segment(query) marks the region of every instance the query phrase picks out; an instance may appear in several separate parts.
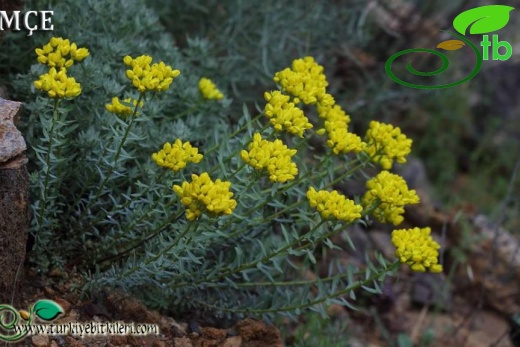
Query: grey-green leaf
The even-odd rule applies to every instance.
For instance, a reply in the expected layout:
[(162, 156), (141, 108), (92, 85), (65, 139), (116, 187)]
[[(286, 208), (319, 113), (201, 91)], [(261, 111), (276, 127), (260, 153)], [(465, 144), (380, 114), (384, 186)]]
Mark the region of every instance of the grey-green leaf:
[(469, 34), (486, 34), (500, 29), (507, 25), (510, 17), (509, 15), (510, 11), (514, 9), (514, 7), (502, 5), (487, 5), (474, 8), (463, 12), (456, 17), (453, 22), (453, 25), (456, 30), (464, 36), (469, 26), (470, 29)]

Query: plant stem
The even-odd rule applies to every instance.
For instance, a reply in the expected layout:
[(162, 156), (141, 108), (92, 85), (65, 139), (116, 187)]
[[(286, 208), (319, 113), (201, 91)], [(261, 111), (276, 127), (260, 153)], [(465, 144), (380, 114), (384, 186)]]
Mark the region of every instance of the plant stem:
[(123, 147), (130, 132), (132, 126), (136, 117), (138, 108), (144, 97), (145, 93), (143, 91), (139, 96), (130, 119), (130, 121), (127, 126), (122, 139), (118, 146), (112, 165), (109, 169), (103, 180), (100, 184), (93, 198), (90, 198), (88, 203), (81, 215), (78, 219), (80, 222), (84, 215), (92, 206), (98, 199), (101, 195), (104, 189), (106, 184), (111, 177), (116, 168), (119, 158), (122, 152)]
[[(231, 139), (241, 132), (247, 128), (248, 124), (247, 123), (245, 124), (234, 132), (230, 134), (228, 140)], [(215, 145), (209, 149), (204, 153), (205, 155), (210, 153), (216, 150), (221, 145), (217, 144)], [(251, 119), (251, 123), (252, 123), (257, 120), (262, 116), (262, 114), (258, 114), (253, 118)]]
[[(148, 212), (152, 211), (158, 204), (160, 201), (158, 198), (153, 205), (149, 205), (148, 209), (143, 213), (141, 217), (135, 220), (122, 231), (127, 231), (134, 227), (138, 223), (146, 216)], [(100, 222), (104, 220), (110, 213), (109, 211), (105, 211), (99, 214), (95, 220), (89, 222), (90, 225), (95, 225)], [(126, 209), (135, 199), (129, 199), (118, 209), (122, 210)], [(150, 184), (141, 192), (141, 196), (145, 196), (155, 184)], [(155, 181), (161, 181), (164, 177), (167, 171), (166, 169), (160, 171), (161, 172)]]
[(199, 100), (195, 105), (188, 109), (178, 114), (177, 114), (170, 119), (172, 121), (182, 117), (196, 110), (203, 104), (204, 100)]
[(268, 314), (293, 311), (306, 309), (312, 306), (321, 304), (329, 300), (342, 296), (347, 295), (354, 290), (358, 289), (389, 274), (397, 269), (400, 265), (399, 261), (394, 261), (389, 267), (378, 272), (372, 273), (368, 278), (352, 283), (345, 288), (319, 298), (297, 305), (282, 307), (277, 307), (265, 309), (237, 308), (228, 308), (222, 307), (192, 298), (191, 299), (199, 304), (217, 311), (248, 314)]
[(143, 240), (141, 240), (136, 244), (121, 252), (115, 255), (104, 258), (100, 260), (96, 260), (96, 263), (99, 264), (108, 261), (113, 261), (145, 244), (147, 242), (157, 236), (164, 231), (170, 226), (174, 223), (178, 221), (184, 214), (184, 212), (181, 212), (175, 215), (172, 215), (161, 224), (153, 230), (152, 230), (150, 235)]
[(209, 278), (205, 278), (192, 282), (184, 282), (171, 285), (171, 288), (175, 288), (182, 287), (188, 285), (195, 285), (200, 284), (204, 282), (212, 282), (233, 274), (252, 268), (256, 267), (257, 265), (268, 261), (298, 244), (305, 239), (306, 236), (311, 234), (324, 224), (326, 220), (322, 220), (310, 230), (292, 242), (285, 245), (281, 247), (260, 259), (255, 260), (248, 263), (243, 264), (235, 268), (221, 269), (225, 271), (219, 273), (219, 274)]
[(156, 255), (145, 260), (141, 263), (122, 273), (118, 276), (119, 280), (127, 277), (133, 273), (137, 271), (142, 267), (141, 264), (146, 266), (159, 259), (165, 254), (169, 252), (173, 247), (177, 246), (179, 242), (183, 237), (187, 235), (189, 231), (193, 228), (193, 232), (195, 232), (200, 224), (200, 223), (195, 222), (187, 224), (183, 231), (178, 235), (175, 238), (170, 245), (162, 250)]
[(54, 106), (53, 113), (51, 121), (51, 127), (49, 131), (49, 141), (46, 154), (45, 161), (45, 175), (43, 191), (41, 202), (42, 204), (41, 209), (39, 212), (38, 220), (39, 230), (41, 232), (43, 220), (46, 210), (49, 191), (50, 171), (51, 171), (50, 164), (50, 159), (53, 148), (54, 138), (54, 131), (59, 115), (58, 110), (59, 100), (57, 97), (54, 101)]

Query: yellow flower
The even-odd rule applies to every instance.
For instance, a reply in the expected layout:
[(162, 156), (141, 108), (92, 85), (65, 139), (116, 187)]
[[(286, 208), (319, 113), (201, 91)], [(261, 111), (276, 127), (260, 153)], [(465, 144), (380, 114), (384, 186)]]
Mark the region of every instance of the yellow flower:
[[(106, 104), (105, 107), (107, 111), (124, 117), (128, 117), (132, 114), (134, 109), (137, 105), (137, 100), (132, 98), (127, 98), (122, 101), (126, 104), (121, 103), (118, 97), (112, 97), (112, 104)], [(144, 106), (144, 102), (141, 101), (139, 104), (139, 108), (142, 108)], [(136, 116), (140, 113), (136, 112)], [(133, 108), (128, 105), (133, 105)]]
[(206, 78), (201, 78), (198, 85), (199, 89), (200, 92), (205, 99), (212, 100), (221, 100), (224, 96), (211, 80)]
[(283, 183), (293, 179), (298, 173), (298, 169), (295, 163), (291, 161), (291, 157), (295, 155), (297, 151), (294, 149), (290, 149), (280, 140), (275, 140), (273, 143), (261, 138), (260, 133), (254, 133), (253, 140), (248, 147), (248, 151), (244, 150), (241, 151), (241, 157), (243, 161), (256, 170), (259, 171), (267, 170), (271, 182), (279, 182)]
[(331, 94), (325, 93), (320, 97), (320, 99), (317, 104), (318, 112), (319, 116), (323, 118), (327, 118), (319, 111), (321, 110), (326, 112), (326, 110), (327, 110), (335, 105), (335, 101), (334, 97)]
[(434, 273), (438, 273), (442, 272), (442, 265), (438, 263), (438, 250), (440, 246), (430, 235), (431, 231), (429, 227), (419, 229), (416, 227), (412, 229), (406, 229), (394, 230), (392, 233), (392, 242), (396, 249), (396, 255), (401, 263), (405, 263), (409, 265), (413, 271), (424, 272), (427, 270)]
[(46, 92), (50, 98), (73, 98), (77, 96), (81, 93), (81, 87), (79, 83), (77, 83), (73, 77), (68, 77), (66, 73), (66, 69), (62, 68), (58, 73), (54, 67), (49, 70), (49, 73), (44, 74), (40, 76), (38, 80), (34, 82), (35, 87), (40, 90)]
[(67, 68), (73, 65), (74, 61), (80, 61), (86, 58), (90, 54), (87, 48), (79, 48), (78, 50), (76, 43), (71, 44), (69, 40), (58, 37), (52, 37), (49, 42), (41, 48), (37, 48), (35, 51), (38, 57), (37, 60), (42, 64), (57, 68)]
[(131, 81), (133, 86), (140, 92), (151, 91), (166, 91), (175, 78), (180, 75), (180, 70), (174, 70), (163, 62), (157, 63), (150, 65), (152, 61), (152, 57), (145, 55), (134, 58), (126, 55), (123, 60), (126, 65), (132, 67), (126, 73), (127, 78)]
[(389, 222), (395, 225), (400, 224), (403, 220), (402, 214), (404, 214), (404, 206), (408, 204), (415, 204), (419, 203), (419, 197), (414, 190), (409, 190), (404, 179), (398, 175), (386, 171), (382, 171), (375, 177), (367, 181), (366, 185), (367, 190), (362, 199), (363, 205), (367, 208), (377, 205), (373, 213), (376, 219), (384, 223)]
[(182, 143), (181, 139), (177, 139), (173, 145), (167, 142), (163, 146), (162, 150), (152, 154), (152, 158), (155, 163), (160, 166), (171, 169), (176, 172), (186, 167), (189, 162), (198, 163), (203, 159), (203, 155), (198, 153), (198, 148), (191, 146), (190, 142)]
[(389, 124), (385, 124), (375, 121), (371, 121), (366, 136), (367, 147), (365, 151), (371, 158), (372, 161), (380, 164), (383, 169), (387, 170), (391, 168), (394, 160), (400, 163), (406, 162), (406, 157), (411, 151), (412, 140), (407, 138), (401, 131), (399, 127), (395, 127)]
[(230, 215), (237, 205), (236, 200), (232, 199), (233, 194), (230, 190), (231, 183), (226, 181), (222, 181), (218, 178), (214, 183), (210, 178), (208, 173), (205, 172), (200, 175), (192, 174), (192, 182), (183, 181), (182, 186), (174, 185), (173, 189), (180, 199), (182, 204), (186, 207), (186, 219), (193, 220), (197, 218), (203, 213), (207, 213), (209, 216), (214, 217), (224, 214)]
[(84, 48), (77, 48), (77, 46), (74, 42), (70, 47), (70, 54), (73, 59), (79, 62), (85, 59), (89, 54), (89, 53), (88, 49)]
[(304, 131), (313, 127), (301, 109), (295, 106), (295, 103), (289, 102), (290, 97), (281, 93), (280, 91), (274, 91), (272, 92), (266, 92), (264, 95), (266, 101), (268, 102), (265, 107), (265, 115), (269, 118), (271, 123), (276, 131), (280, 131), (284, 129), (290, 133), (303, 138)]
[(325, 103), (318, 103), (317, 108), (319, 116), (325, 119), (323, 128), (316, 132), (320, 135), (327, 134), (327, 146), (332, 149), (335, 154), (354, 152), (359, 153), (365, 148), (366, 144), (362, 141), (360, 137), (355, 134), (348, 131), (348, 126), (350, 122), (350, 118), (342, 109), (338, 104), (330, 104), (332, 101), (327, 98)]
[(301, 101), (306, 104), (314, 104), (321, 100), (325, 96), (328, 83), (325, 76), (323, 67), (317, 64), (312, 57), (308, 56), (301, 59), (297, 59), (293, 61), (291, 69), (287, 68), (276, 73), (273, 80), (283, 88), (283, 90), (295, 97), (294, 103), (297, 103)]
[(344, 195), (340, 194), (335, 190), (331, 192), (323, 190), (317, 191), (311, 186), (307, 192), (307, 197), (311, 207), (316, 208), (320, 214), (324, 219), (330, 219), (334, 218), (345, 222), (350, 223), (360, 218), (363, 207), (355, 204), (352, 200), (346, 198)]

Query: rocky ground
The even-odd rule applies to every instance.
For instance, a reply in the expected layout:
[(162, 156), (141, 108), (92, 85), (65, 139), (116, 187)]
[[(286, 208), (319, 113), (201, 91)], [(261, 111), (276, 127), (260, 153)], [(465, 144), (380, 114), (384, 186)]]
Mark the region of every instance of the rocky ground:
[(52, 279), (41, 279), (28, 277), (26, 287), (26, 294), (31, 294), (24, 300), (28, 306), (42, 298), (51, 299), (60, 305), (65, 312), (52, 323), (65, 324), (72, 322), (135, 322), (153, 324), (157, 325), (160, 331), (159, 335), (137, 336), (105, 336), (101, 335), (80, 337), (66, 336), (32, 336), (19, 343), (20, 346), (51, 347), (85, 347), (89, 346), (103, 347), (130, 346), (167, 347), (171, 346), (182, 347), (234, 347), (247, 346), (254, 347), (283, 346), (279, 330), (275, 327), (258, 320), (250, 319), (244, 319), (227, 329), (220, 329), (204, 326), (195, 321), (182, 322), (147, 309), (144, 305), (133, 298), (119, 291), (101, 294), (96, 300), (81, 301), (76, 294), (71, 293), (69, 286), (74, 281), (70, 278), (61, 285), (51, 285)]

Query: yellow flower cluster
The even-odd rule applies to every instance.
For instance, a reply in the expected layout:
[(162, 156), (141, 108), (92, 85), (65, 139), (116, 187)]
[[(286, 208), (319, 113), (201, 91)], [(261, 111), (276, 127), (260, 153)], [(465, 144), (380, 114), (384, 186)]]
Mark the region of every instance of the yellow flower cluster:
[(267, 170), (270, 181), (283, 183), (293, 179), (298, 173), (298, 169), (295, 163), (291, 161), (291, 157), (295, 155), (297, 151), (294, 149), (290, 149), (280, 140), (275, 140), (273, 143), (261, 138), (260, 133), (255, 133), (253, 137), (253, 141), (249, 144), (248, 149), (250, 151), (242, 150), (241, 153), (241, 157), (244, 162), (258, 171)]
[(186, 216), (187, 220), (194, 220), (204, 212), (213, 217), (224, 214), (231, 215), (237, 204), (236, 200), (232, 199), (233, 194), (230, 190), (231, 183), (217, 179), (214, 183), (207, 172), (200, 175), (192, 174), (192, 182), (183, 181), (182, 186), (174, 185), (173, 189), (180, 199), (182, 204), (186, 207)]
[(391, 168), (394, 160), (400, 163), (406, 162), (406, 157), (411, 151), (412, 140), (407, 138), (401, 131), (399, 127), (395, 127), (389, 124), (386, 124), (375, 121), (371, 121), (366, 134), (366, 139), (367, 145), (365, 152), (370, 156), (372, 161), (380, 164), (383, 169), (387, 170)]
[(350, 122), (350, 118), (342, 109), (340, 105), (334, 104), (334, 99), (330, 100), (325, 98), (326, 102), (323, 106), (320, 102), (317, 107), (320, 118), (324, 118), (324, 127), (316, 132), (321, 135), (326, 133), (328, 137), (327, 142), (327, 146), (336, 154), (352, 152), (360, 152), (365, 148), (366, 144), (362, 141), (360, 137), (355, 134), (348, 131), (348, 126)]
[(364, 150), (366, 145), (359, 136), (348, 131), (349, 117), (335, 101), (332, 95), (327, 93), (328, 83), (322, 66), (317, 64), (312, 57), (307, 56), (293, 61), (292, 66), (276, 73), (274, 79), (281, 87), (283, 91), (294, 96), (294, 103), (290, 102), (290, 98), (279, 91), (264, 94), (268, 103), (265, 108), (265, 113), (278, 132), (283, 128), (302, 137), (305, 130), (313, 127), (301, 110), (293, 105), (301, 101), (306, 104), (316, 104), (319, 116), (324, 119), (324, 126), (316, 132), (321, 135), (327, 134), (327, 145), (336, 154), (352, 152), (360, 152)]
[(50, 98), (73, 98), (77, 96), (81, 93), (81, 87), (79, 83), (77, 83), (73, 77), (68, 77), (66, 73), (66, 69), (62, 68), (58, 73), (55, 67), (50, 68), (49, 72), (45, 74), (39, 76), (39, 79), (34, 82), (34, 86), (38, 89), (43, 91), (47, 93)]
[(198, 147), (192, 147), (189, 141), (184, 143), (178, 138), (173, 145), (167, 142), (163, 146), (162, 150), (152, 154), (152, 158), (155, 163), (160, 166), (171, 169), (176, 172), (186, 167), (189, 162), (198, 163), (203, 159), (203, 155), (198, 153)]
[[(106, 104), (105, 107), (107, 110), (109, 112), (126, 117), (130, 116), (133, 112), (133, 108), (129, 105), (133, 105), (134, 109), (137, 105), (137, 100), (132, 98), (127, 98), (123, 100), (124, 104), (120, 101), (118, 97), (112, 97), (112, 104)], [(141, 101), (139, 104), (139, 108), (142, 108), (144, 106), (144, 102)], [(136, 112), (136, 116), (140, 113)]]
[(330, 192), (323, 190), (317, 191), (312, 187), (310, 187), (306, 194), (311, 207), (316, 208), (320, 214), (324, 219), (330, 219), (334, 218), (345, 222), (350, 223), (360, 218), (363, 207), (355, 204), (355, 202), (338, 193), (336, 190)]
[(374, 205), (377, 206), (373, 213), (376, 218), (383, 223), (388, 222), (398, 225), (403, 221), (404, 206), (408, 204), (415, 204), (419, 203), (419, 197), (414, 190), (409, 190), (404, 179), (398, 175), (386, 171), (382, 171), (366, 183), (367, 190), (362, 199), (363, 204), (367, 209)]
[(265, 114), (276, 131), (281, 131), (284, 129), (290, 133), (302, 137), (305, 130), (313, 128), (313, 126), (300, 108), (296, 107), (294, 103), (290, 102), (290, 97), (281, 93), (280, 91), (274, 91), (264, 93), (264, 99), (268, 102), (265, 107)]
[(416, 227), (412, 229), (406, 229), (394, 230), (392, 233), (392, 242), (396, 249), (396, 255), (401, 263), (405, 263), (409, 265), (413, 271), (424, 272), (428, 270), (433, 273), (438, 273), (442, 272), (442, 265), (438, 263), (438, 250), (440, 246), (430, 235), (431, 231), (429, 227), (423, 228), (418, 228)]
[(58, 37), (52, 37), (49, 42), (41, 48), (37, 48), (35, 51), (38, 57), (37, 60), (42, 64), (50, 67), (49, 72), (39, 76), (39, 79), (34, 82), (34, 86), (38, 89), (47, 93), (50, 98), (73, 98), (77, 96), (81, 93), (81, 85), (72, 77), (68, 77), (67, 73), (67, 69), (74, 64), (74, 60), (78, 62), (83, 60), (90, 54), (87, 48), (77, 48), (76, 43), (71, 44), (69, 40)]
[(313, 57), (308, 56), (301, 59), (297, 59), (293, 61), (291, 69), (287, 68), (276, 73), (273, 80), (280, 85), (284, 91), (295, 96), (294, 102), (298, 103), (301, 101), (306, 104), (315, 104), (325, 97), (326, 93), (326, 88), (328, 85), (323, 66), (316, 63)]
[(70, 40), (59, 37), (52, 37), (49, 42), (41, 48), (35, 50), (38, 57), (37, 60), (42, 64), (47, 65), (51, 68), (68, 68), (73, 65), (74, 61), (80, 62), (90, 54), (87, 48), (77, 48), (77, 44), (73, 43), (71, 45)]
[(205, 99), (212, 100), (219, 100), (223, 99), (224, 95), (221, 92), (210, 79), (206, 78), (201, 78), (198, 85), (199, 89), (200, 92)]
[(132, 68), (126, 71), (127, 78), (131, 81), (133, 86), (140, 92), (142, 93), (146, 91), (166, 91), (175, 78), (180, 75), (180, 70), (174, 70), (163, 62), (151, 64), (152, 62), (152, 57), (145, 55), (143, 55), (136, 58), (135, 59), (129, 56), (125, 56), (123, 61), (128, 66)]

